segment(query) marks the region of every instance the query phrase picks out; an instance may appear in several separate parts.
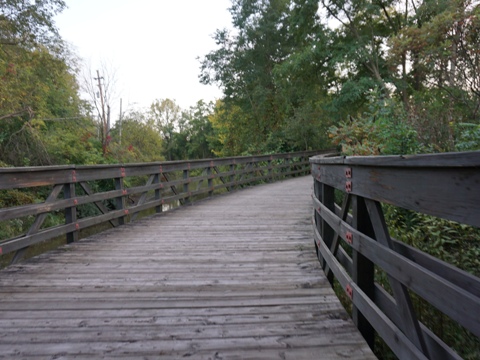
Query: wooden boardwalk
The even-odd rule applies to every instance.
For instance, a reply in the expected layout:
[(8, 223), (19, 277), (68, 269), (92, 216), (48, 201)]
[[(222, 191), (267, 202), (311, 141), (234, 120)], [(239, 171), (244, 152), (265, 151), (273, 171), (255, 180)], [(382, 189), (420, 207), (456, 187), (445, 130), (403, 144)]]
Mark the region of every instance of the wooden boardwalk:
[(0, 273), (0, 357), (11, 359), (96, 359), (101, 358), (164, 359), (371, 359), (375, 358), (347, 315), (326, 280), (315, 256), (311, 220), (311, 176), (248, 189), (236, 193), (211, 199), (104, 232), (6, 269)]

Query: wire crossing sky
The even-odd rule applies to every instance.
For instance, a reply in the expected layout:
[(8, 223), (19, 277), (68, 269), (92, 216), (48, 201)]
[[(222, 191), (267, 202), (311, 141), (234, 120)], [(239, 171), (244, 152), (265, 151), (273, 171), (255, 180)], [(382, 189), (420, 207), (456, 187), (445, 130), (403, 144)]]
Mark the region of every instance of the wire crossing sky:
[(231, 18), (228, 9), (231, 0), (184, 0), (180, 1), (164, 0), (66, 0), (68, 8), (55, 18), (61, 37), (72, 45), (75, 52), (92, 71), (100, 69), (102, 61), (115, 72), (117, 104), (112, 103), (112, 114), (119, 114), (119, 99), (123, 98), (123, 111), (147, 107), (156, 99), (171, 98), (185, 110), (201, 99), (208, 101), (221, 97), (221, 91), (213, 86), (206, 86), (199, 83), (198, 79), (200, 64), (197, 58), (202, 57), (214, 49), (216, 45), (212, 37), (216, 29), (230, 27)]

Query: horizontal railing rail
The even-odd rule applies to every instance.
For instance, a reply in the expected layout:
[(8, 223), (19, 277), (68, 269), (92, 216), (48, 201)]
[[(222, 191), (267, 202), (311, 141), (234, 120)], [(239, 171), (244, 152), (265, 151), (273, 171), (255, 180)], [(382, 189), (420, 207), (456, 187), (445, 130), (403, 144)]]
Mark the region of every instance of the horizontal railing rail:
[[(8, 191), (22, 200), (0, 209), (0, 235), (8, 234), (0, 239), (0, 254), (16, 253), (11, 259), (12, 264), (20, 260), (29, 246), (66, 235), (67, 243), (77, 240), (80, 231), (93, 226), (105, 223), (117, 226), (136, 219), (141, 211), (160, 212), (169, 207), (191, 203), (202, 198), (261, 183), (274, 181), (310, 173), (309, 157), (323, 152), (320, 150), (294, 153), (199, 160), (117, 165), (32, 167), (18, 168), (0, 168), (0, 191), (9, 198)], [(26, 197), (31, 201), (23, 201)]]
[[(458, 222), (480, 228), (480, 152), (429, 155), (364, 157), (317, 156), (310, 159), (314, 181), (314, 235), (318, 258), (331, 284), (336, 279), (351, 301), (353, 320), (369, 344), (373, 347), (375, 334), (379, 335), (400, 359), (460, 359), (462, 358), (420, 321), (412, 303), (412, 294), (420, 297), (474, 335), (480, 338), (480, 278), (474, 276), (415, 248), (392, 238), (384, 216), (382, 203)], [(375, 274), (378, 270), (384, 272), (388, 281), (387, 287), (375, 282)]]

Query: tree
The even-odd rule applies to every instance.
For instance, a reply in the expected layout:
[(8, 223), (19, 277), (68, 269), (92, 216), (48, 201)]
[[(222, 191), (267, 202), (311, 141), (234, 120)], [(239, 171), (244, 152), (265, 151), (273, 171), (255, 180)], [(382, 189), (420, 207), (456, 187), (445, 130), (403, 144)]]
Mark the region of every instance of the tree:
[(47, 151), (52, 164), (83, 164), (90, 165), (106, 163), (106, 159), (103, 157), (101, 144), (97, 137), (97, 129), (96, 124), (92, 119), (80, 117), (75, 119), (61, 120), (48, 122), (48, 127), (41, 132), (42, 141)]
[(332, 64), (332, 46), (333, 32), (321, 23), (318, 14), (318, 1), (310, 0), (295, 0), (290, 7), (288, 19), (289, 36), (291, 44), (290, 53), (287, 59), (276, 65), (273, 73), (275, 84), (282, 99), (285, 119), (281, 134), (284, 145), (278, 148), (279, 151), (318, 149), (328, 142), (326, 135), (326, 130), (331, 123), (332, 114), (327, 113), (326, 108), (331, 99), (329, 91), (335, 75)]
[(213, 154), (211, 150), (209, 141), (213, 134), (213, 128), (209, 118), (213, 111), (213, 102), (207, 103), (200, 99), (195, 106), (191, 106), (188, 110), (182, 112), (182, 119), (185, 124), (184, 131), (186, 135), (186, 147), (187, 151), (186, 158), (191, 159), (199, 159), (210, 158)]
[(82, 84), (83, 91), (89, 95), (93, 111), (95, 112), (98, 119), (99, 136), (102, 144), (102, 151), (104, 156), (106, 156), (108, 152), (108, 147), (111, 140), (110, 127), (111, 129), (111, 120), (110, 122), (112, 104), (116, 99), (116, 72), (114, 67), (102, 61), (100, 65), (100, 70), (92, 71), (90, 66), (85, 67), (83, 75)]
[(0, 0), (0, 45), (7, 46), (20, 46), (31, 49), (39, 44), (48, 45), (58, 44), (59, 36), (53, 20), (54, 16), (64, 10), (65, 6), (64, 0), (37, 0), (33, 3), (28, 0)]
[(480, 38), (480, 6), (470, 1), (422, 1), (416, 8), (411, 17), (411, 23), (403, 28), (390, 40), (391, 50), (390, 63), (396, 67), (395, 59), (401, 54), (407, 60), (409, 71), (404, 71), (407, 85), (407, 99), (406, 103), (411, 123), (415, 126), (422, 141), (438, 151), (451, 150), (455, 148), (456, 127), (464, 123), (478, 124), (480, 120), (480, 56), (477, 49)]
[(233, 156), (248, 152), (250, 144), (249, 133), (242, 128), (248, 128), (245, 119), (248, 119), (242, 112), (241, 108), (237, 106), (232, 106), (226, 107), (224, 101), (218, 100), (215, 105), (213, 114), (209, 116), (209, 121), (211, 122), (214, 136), (210, 139), (209, 143), (213, 153), (217, 156), (223, 157), (228, 156)]
[(276, 65), (287, 57), (289, 40), (287, 36), (288, 28), (286, 21), (286, 16), (289, 10), (289, 1), (284, 0), (266, 1), (244, 0), (237, 0), (232, 2), (230, 11), (237, 33), (233, 35), (224, 30), (217, 30), (214, 37), (220, 48), (206, 55), (201, 63), (202, 72), (200, 78), (201, 82), (208, 84), (216, 83), (222, 87), (225, 95), (222, 107), (228, 112), (240, 108), (243, 119), (235, 118), (235, 121), (241, 121), (244, 126), (236, 127), (238, 132), (245, 133), (240, 136), (249, 141), (245, 146), (251, 150), (260, 148), (266, 141), (272, 131), (277, 131), (282, 125), (284, 117), (282, 106), (273, 78), (273, 71)]
[(162, 139), (156, 128), (149, 123), (145, 114), (138, 111), (131, 111), (124, 116), (122, 123), (121, 140), (120, 135), (119, 123), (116, 123), (111, 132), (113, 141), (111, 145), (111, 151), (108, 156), (118, 162), (124, 163), (131, 162), (143, 162), (160, 161), (165, 159), (161, 153), (162, 145)]
[(52, 126), (43, 119), (77, 117), (81, 114), (82, 103), (78, 96), (78, 87), (75, 77), (75, 60), (61, 40), (53, 23), (53, 16), (64, 8), (63, 1), (38, 1), (34, 3), (18, 0), (1, 2), (0, 13), (0, 121), (2, 125), (0, 129), (0, 160), (11, 165), (43, 165), (51, 163), (51, 159), (43, 140), (43, 131)]
[(159, 99), (154, 101), (150, 107), (149, 120), (152, 124), (162, 136), (164, 153), (167, 160), (173, 160), (173, 150), (175, 146), (175, 138), (174, 134), (176, 129), (178, 129), (181, 113), (180, 107), (173, 100), (166, 98), (168, 99)]

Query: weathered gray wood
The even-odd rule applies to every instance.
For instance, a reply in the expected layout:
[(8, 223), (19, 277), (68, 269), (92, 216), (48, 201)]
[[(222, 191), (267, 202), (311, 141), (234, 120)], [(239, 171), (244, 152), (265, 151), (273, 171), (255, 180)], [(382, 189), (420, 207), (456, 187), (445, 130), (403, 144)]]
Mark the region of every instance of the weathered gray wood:
[[(423, 333), (420, 327), (407, 287), (388, 274), (387, 275), (397, 306), (397, 310), (400, 316), (401, 321), (396, 324), (415, 345), (427, 356), (430, 356), (424, 338)], [(365, 199), (367, 209), (373, 227), (375, 238), (379, 243), (393, 250), (393, 244), (384, 217), (382, 208), (380, 203)]]
[(454, 156), (450, 155), (445, 158), (438, 154), (438, 158), (434, 156), (428, 156), (429, 161), (414, 161), (416, 158), (399, 162), (394, 166), (384, 161), (375, 162), (375, 158), (368, 159), (352, 157), (347, 164), (342, 161), (329, 163), (323, 160), (312, 159), (312, 172), (315, 177), (320, 177), (322, 182), (345, 192), (346, 183), (345, 172), (348, 167), (353, 174), (350, 182), (352, 186), (351, 193), (357, 195), (412, 210), (475, 226), (480, 228), (480, 199), (480, 152), (464, 154), (467, 160), (462, 160), (462, 154)]
[[(451, 282), (480, 298), (480, 279), (471, 274), (415, 248), (405, 243), (392, 238), (393, 249), (398, 253), (415, 263)], [(341, 207), (337, 205), (335, 211), (337, 217), (341, 218)], [(350, 214), (345, 221), (350, 225), (352, 223)], [(338, 255), (342, 256), (342, 254), (338, 254), (337, 259), (341, 262), (342, 266), (347, 267), (341, 260), (342, 260)]]
[(330, 225), (336, 231), (345, 239), (347, 230), (353, 234), (354, 240), (351, 245), (353, 249), (360, 252), (390, 275), (415, 292), (477, 336), (480, 336), (480, 324), (477, 319), (471, 316), (472, 313), (480, 313), (480, 300), (477, 296), (436, 274), (429, 271), (392, 250), (380, 244), (373, 239), (363, 234), (341, 220), (325, 206), (314, 199), (315, 206), (320, 207), (322, 216)]
[(472, 151), (470, 152), (462, 152), (412, 155), (373, 156), (337, 156), (333, 157), (328, 155), (321, 155), (311, 158), (311, 162), (318, 164), (336, 164), (385, 166), (394, 167), (392, 166), (405, 167), (466, 167), (480, 167), (480, 151)]
[(274, 159), (307, 159), (314, 155), (331, 152), (333, 150), (325, 150), (323, 151), (309, 151), (294, 153), (257, 156), (234, 157), (218, 159), (209, 159), (184, 161), (160, 162), (122, 165), (66, 166), (27, 167), (17, 168), (0, 168), (0, 189), (9, 189), (62, 184), (73, 182), (83, 182), (95, 180), (116, 178), (121, 176), (122, 169), (126, 176), (135, 176), (148, 175), (165, 172), (182, 171), (187, 168), (194, 169), (206, 168), (211, 165), (215, 166), (228, 165), (232, 163), (241, 164), (253, 162), (265, 162)]
[[(59, 186), (65, 188), (65, 199), (39, 204), (32, 204), (0, 210), (0, 221), (9, 220), (32, 215), (46, 217), (48, 212), (59, 210), (65, 210), (67, 223), (75, 223), (76, 229), (67, 233), (68, 241), (76, 240), (79, 229), (98, 224), (107, 220), (114, 226), (137, 218), (138, 212), (155, 208), (156, 212), (161, 212), (163, 204), (179, 201), (181, 205), (202, 198), (204, 194), (213, 195), (225, 188), (229, 189), (271, 181), (272, 177), (283, 178), (309, 173), (308, 157), (319, 152), (300, 152), (298, 153), (234, 158), (119, 165), (15, 168), (0, 169), (0, 189), (4, 189), (43, 186)], [(51, 228), (33, 238), (28, 234), (24, 238), (3, 239), (5, 245), (0, 248), (5, 253), (42, 241), (49, 240), (48, 235), (59, 234), (59, 228)], [(77, 221), (75, 217), (77, 206), (94, 202), (103, 215)], [(108, 179), (114, 182), (116, 190), (93, 193), (86, 182)], [(123, 181), (124, 177), (146, 176), (150, 177), (145, 186), (125, 188)], [(124, 209), (124, 214), (111, 214), (101, 201), (113, 199), (117, 209)], [(262, 166), (273, 159), (279, 163), (272, 174), (265, 175), (266, 168)], [(140, 198), (134, 206), (126, 207), (125, 198), (141, 193)], [(221, 165), (230, 165), (227, 172), (205, 175), (213, 167), (217, 168)], [(214, 185), (213, 180), (218, 178), (223, 179), (228, 175), (233, 182)], [(87, 195), (78, 197), (74, 192), (76, 184), (80, 184)], [(147, 201), (147, 194), (150, 190), (154, 192), (155, 201)], [(198, 176), (194, 175), (202, 169), (204, 174)], [(208, 179), (208, 188), (201, 184)], [(167, 187), (174, 195), (169, 197)], [(293, 165), (294, 171), (287, 171)]]
[[(315, 193), (314, 200), (315, 216), (322, 219), (316, 222), (315, 236), (323, 261), (333, 264), (335, 276), (352, 299), (353, 308), (357, 307), (379, 334), (400, 358), (411, 358), (422, 352), (429, 358), (456, 359), (460, 357), (425, 326), (416, 320), (414, 310), (409, 298), (409, 291), (415, 293), (476, 335), (480, 337), (480, 315), (479, 279), (420, 251), (390, 238), (379, 202), (387, 203), (404, 208), (480, 227), (479, 187), (480, 181), (480, 152), (427, 155), (407, 157), (316, 157), (311, 159), (312, 174), (318, 187), (329, 185), (364, 202), (368, 205), (358, 213), (353, 205), (353, 214), (346, 217), (338, 205), (334, 209)], [(365, 272), (355, 266), (355, 254), (361, 254), (385, 271), (390, 281), (393, 297), (371, 279), (368, 283), (375, 286), (373, 294), (368, 294), (352, 280)], [(329, 241), (322, 236), (321, 221), (326, 222), (352, 249), (354, 267), (347, 273), (340, 263), (349, 265), (341, 251), (336, 255), (334, 246), (330, 251)], [(359, 213), (371, 222), (373, 229), (355, 229)], [(401, 339), (406, 335), (410, 340)]]
[[(428, 351), (429, 358), (434, 359), (457, 360), (463, 359), (453, 350), (424, 325), (420, 322), (420, 326)], [(392, 296), (380, 285), (376, 284), (375, 289), (375, 303), (384, 314), (396, 324), (402, 323), (401, 314), (398, 312), (396, 303)]]
[[(330, 251), (327, 246), (321, 246), (319, 250), (333, 272), (336, 278), (344, 289), (351, 288), (352, 301), (365, 318), (371, 325), (382, 337), (388, 345), (400, 359), (415, 359), (428, 360), (387, 316), (382, 312), (370, 297), (366, 295), (358, 285), (352, 281), (349, 276), (341, 266)], [(315, 237), (321, 239), (321, 236), (315, 228)]]
[(269, 359), (371, 359), (375, 358), (335, 296), (316, 260), (312, 243), (310, 177), (305, 177), (257, 187), (210, 199), (115, 228), (5, 269), (0, 274), (0, 353), (0, 357), (25, 359), (32, 358), (116, 358)]
[[(42, 213), (42, 214), (37, 215), (34, 222), (26, 234), (26, 236), (37, 233), (43, 224), (46, 218), (46, 214)], [(64, 186), (60, 185), (56, 185), (45, 201), (46, 204), (51, 203), (55, 201), (62, 190)], [(23, 257), (28, 247), (24, 247), (24, 248), (17, 250), (12, 259), (10, 264), (14, 264), (20, 261)]]
[[(357, 247), (352, 246), (352, 272), (351, 276), (354, 284), (358, 286), (368, 299), (373, 299), (374, 293), (374, 262), (363, 254)], [(366, 209), (365, 200), (357, 196), (352, 196), (352, 210), (353, 220), (352, 227), (358, 231), (374, 237), (374, 231)], [(372, 349), (375, 341), (375, 334), (374, 329), (361, 308), (353, 300), (352, 313), (352, 319)], [(323, 205), (331, 214), (335, 211), (333, 206)], [(339, 232), (332, 229), (332, 231)]]

